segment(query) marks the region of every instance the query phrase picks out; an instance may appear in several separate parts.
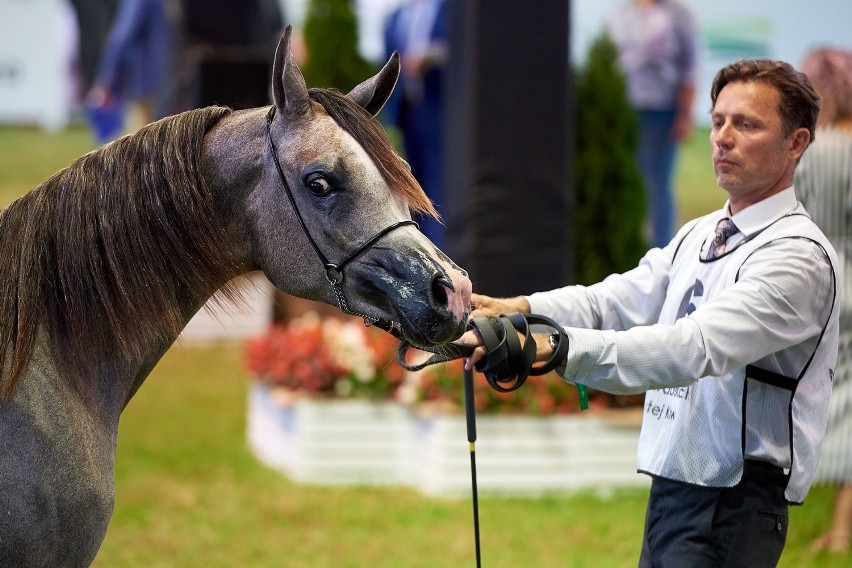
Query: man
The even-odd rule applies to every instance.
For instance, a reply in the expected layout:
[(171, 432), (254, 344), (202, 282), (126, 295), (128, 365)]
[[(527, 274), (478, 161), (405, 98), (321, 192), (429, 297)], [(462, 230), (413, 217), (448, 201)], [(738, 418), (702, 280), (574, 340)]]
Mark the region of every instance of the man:
[[(813, 138), (820, 102), (807, 78), (782, 61), (745, 60), (720, 70), (713, 83), (710, 139), (717, 183), (729, 194), (723, 209), (687, 223), (667, 246), (650, 250), (635, 269), (589, 287), (573, 286), (517, 298), (497, 299), (474, 294), (474, 316), (520, 311), (548, 315), (563, 325), (570, 349), (559, 371), (567, 380), (617, 394), (647, 392), (638, 452), (638, 470), (652, 476), (640, 567), (775, 566), (783, 550), (788, 526), (788, 503), (802, 503), (813, 479), (824, 431), (838, 340), (838, 262), (833, 248), (796, 199), (791, 180), (798, 161)], [(458, 342), (478, 346), (466, 364), (470, 367), (486, 354), (477, 334), (468, 331)], [(554, 353), (546, 337), (538, 336), (537, 360), (547, 360)]]

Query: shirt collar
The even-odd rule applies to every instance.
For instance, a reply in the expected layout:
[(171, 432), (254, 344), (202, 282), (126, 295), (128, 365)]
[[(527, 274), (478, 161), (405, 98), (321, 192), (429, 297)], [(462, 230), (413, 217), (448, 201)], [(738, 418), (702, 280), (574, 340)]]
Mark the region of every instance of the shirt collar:
[[(789, 187), (742, 210), (731, 217), (737, 228), (747, 237), (761, 230), (779, 218), (796, 210), (799, 206), (793, 186)], [(728, 200), (722, 210), (725, 215), (730, 216), (729, 201)]]

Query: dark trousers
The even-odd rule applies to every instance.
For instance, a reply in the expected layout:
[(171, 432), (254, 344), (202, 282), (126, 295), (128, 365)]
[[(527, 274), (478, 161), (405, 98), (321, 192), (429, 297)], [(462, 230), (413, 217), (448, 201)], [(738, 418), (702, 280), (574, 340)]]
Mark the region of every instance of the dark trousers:
[(743, 567), (753, 568), (776, 567), (784, 546), (788, 528), (788, 508), (782, 486), (754, 480), (744, 480), (734, 488), (705, 488), (659, 478), (653, 478), (646, 516), (644, 540), (639, 564), (640, 568), (722, 568)]

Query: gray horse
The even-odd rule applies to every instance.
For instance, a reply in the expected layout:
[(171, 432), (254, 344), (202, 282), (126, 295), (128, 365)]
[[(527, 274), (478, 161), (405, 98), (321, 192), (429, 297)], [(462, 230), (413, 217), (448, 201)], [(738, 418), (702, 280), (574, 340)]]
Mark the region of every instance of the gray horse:
[(86, 155), (0, 213), (0, 359), (0, 567), (75, 567), (91, 565), (104, 537), (113, 508), (115, 447), (120, 414), (151, 370), (191, 318), (219, 288), (233, 300), (232, 278), (259, 269), (283, 292), (337, 305), (420, 346), (435, 347), (461, 335), (468, 316), (471, 286), (467, 276), (421, 234), (411, 221), (411, 212), (433, 214), (435, 210), (373, 118), (390, 95), (400, 71), (396, 55), (375, 75), (345, 95), (326, 89), (308, 89), (289, 51), (289, 29), (279, 44), (273, 69), (273, 107), (233, 112), (223, 107), (195, 110), (164, 119)]

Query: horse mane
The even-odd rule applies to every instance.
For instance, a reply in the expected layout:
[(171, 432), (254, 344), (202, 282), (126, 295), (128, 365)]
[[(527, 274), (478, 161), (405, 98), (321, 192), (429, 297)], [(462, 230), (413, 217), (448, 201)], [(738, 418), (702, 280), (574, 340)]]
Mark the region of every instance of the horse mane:
[(310, 98), (322, 105), (335, 122), (362, 146), (370, 158), (375, 163), (384, 179), (394, 193), (402, 197), (413, 212), (439, 218), (437, 211), (432, 203), (403, 161), (399, 157), (380, 124), (362, 107), (341, 93), (333, 89), (311, 88), (309, 92)]
[(120, 365), (124, 362), (141, 362), (147, 350), (177, 337), (185, 320), (178, 306), (194, 291), (209, 289), (212, 283), (227, 281), (236, 273), (236, 261), (228, 256), (229, 247), (220, 223), (215, 222), (214, 200), (200, 170), (204, 134), (231, 109), (211, 106), (163, 119), (87, 154), (12, 204), (0, 214), (0, 331), (1, 400), (11, 394), (34, 352), (37, 336), (45, 332), (60, 371), (79, 380), (104, 361)]

